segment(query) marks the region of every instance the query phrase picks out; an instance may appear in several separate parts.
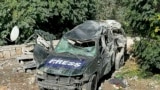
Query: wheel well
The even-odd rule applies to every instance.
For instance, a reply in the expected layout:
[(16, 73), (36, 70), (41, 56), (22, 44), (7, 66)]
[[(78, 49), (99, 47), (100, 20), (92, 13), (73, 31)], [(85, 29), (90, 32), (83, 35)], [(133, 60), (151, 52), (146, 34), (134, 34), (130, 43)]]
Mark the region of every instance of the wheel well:
[(98, 72), (94, 72), (96, 73), (91, 74), (89, 78), (89, 82), (94, 74), (95, 75), (97, 76)]

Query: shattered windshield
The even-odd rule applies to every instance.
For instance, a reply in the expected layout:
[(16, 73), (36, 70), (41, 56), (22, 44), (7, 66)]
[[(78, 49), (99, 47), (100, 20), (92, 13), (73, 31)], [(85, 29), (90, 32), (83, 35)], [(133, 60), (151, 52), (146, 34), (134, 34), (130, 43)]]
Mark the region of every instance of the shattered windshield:
[(67, 52), (77, 55), (91, 56), (95, 56), (96, 55), (96, 51), (95, 42), (94, 41), (84, 42), (75, 41), (67, 39), (63, 37), (60, 41), (58, 45), (56, 46), (55, 51), (56, 53), (60, 53)]

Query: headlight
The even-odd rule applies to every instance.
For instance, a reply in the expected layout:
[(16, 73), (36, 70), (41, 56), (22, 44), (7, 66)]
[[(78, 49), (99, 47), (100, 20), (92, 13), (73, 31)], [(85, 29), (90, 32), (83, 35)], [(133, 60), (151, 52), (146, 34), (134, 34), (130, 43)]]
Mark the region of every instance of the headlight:
[(37, 70), (37, 74), (42, 75), (44, 74), (44, 72), (40, 70)]

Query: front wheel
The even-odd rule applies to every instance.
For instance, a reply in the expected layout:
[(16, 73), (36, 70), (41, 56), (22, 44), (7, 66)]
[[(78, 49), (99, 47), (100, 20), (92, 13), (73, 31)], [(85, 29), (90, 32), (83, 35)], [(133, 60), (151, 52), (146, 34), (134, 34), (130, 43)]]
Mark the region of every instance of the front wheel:
[(92, 76), (89, 81), (89, 82), (83, 85), (82, 90), (97, 90), (97, 82), (98, 84), (96, 75), (92, 75)]
[(47, 90), (44, 88), (39, 86), (39, 90)]

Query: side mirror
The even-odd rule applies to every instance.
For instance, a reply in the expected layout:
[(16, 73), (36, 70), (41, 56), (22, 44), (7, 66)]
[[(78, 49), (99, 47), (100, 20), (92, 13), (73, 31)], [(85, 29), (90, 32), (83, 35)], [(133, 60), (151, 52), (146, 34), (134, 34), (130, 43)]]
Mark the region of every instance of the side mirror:
[(11, 31), (10, 35), (10, 39), (12, 42), (17, 40), (17, 39), (19, 35), (19, 30), (18, 26), (14, 26)]

